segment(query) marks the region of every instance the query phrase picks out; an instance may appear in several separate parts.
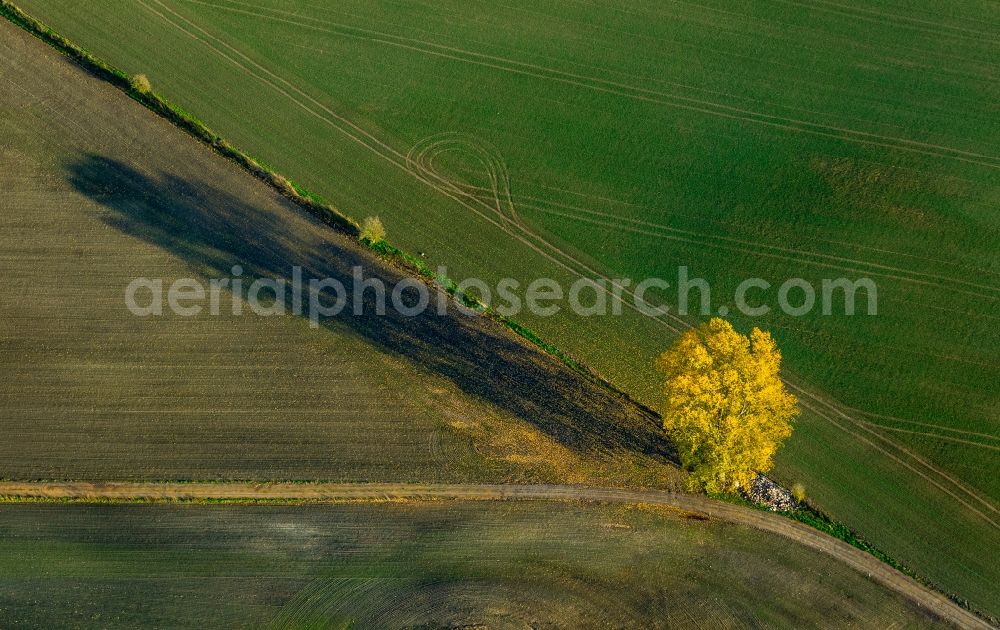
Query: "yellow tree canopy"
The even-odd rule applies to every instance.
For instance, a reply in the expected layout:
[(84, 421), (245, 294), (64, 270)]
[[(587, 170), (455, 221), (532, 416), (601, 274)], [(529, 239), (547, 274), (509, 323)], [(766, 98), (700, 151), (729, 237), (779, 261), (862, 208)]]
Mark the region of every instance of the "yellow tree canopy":
[(792, 432), (791, 422), (798, 413), (796, 398), (786, 390), (779, 376), (781, 355), (770, 334), (755, 328), (749, 338), (739, 333), (725, 320), (715, 318), (696, 329), (683, 334), (672, 347), (657, 358), (657, 367), (665, 377), (664, 388), (665, 400), (662, 411), (664, 427), (676, 445), (682, 464), (691, 472), (690, 485), (712, 492), (729, 492), (749, 485), (757, 472), (766, 472), (772, 467), (774, 452)]

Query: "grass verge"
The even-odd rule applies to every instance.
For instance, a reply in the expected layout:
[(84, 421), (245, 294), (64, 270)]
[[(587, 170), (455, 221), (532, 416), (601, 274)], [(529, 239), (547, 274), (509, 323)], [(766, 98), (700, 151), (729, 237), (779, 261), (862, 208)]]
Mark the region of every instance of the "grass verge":
[(235, 147), (186, 110), (164, 98), (151, 89), (146, 89), (131, 76), (100, 59), (61, 35), (8, 0), (0, 0), (0, 15), (58, 50), (96, 77), (110, 83), (153, 112), (171, 122), (265, 183), (331, 227), (352, 237), (387, 262), (443, 289), (459, 303), (499, 323), (515, 334), (561, 362), (573, 371), (597, 383), (656, 418), (658, 412), (637, 401), (591, 368), (545, 340), (535, 331), (485, 305), (473, 296), (461, 292), (453, 279), (435, 274), (422, 259), (392, 245), (385, 240), (371, 242), (361, 239), (360, 225), (322, 197), (302, 187), (256, 158)]
[(166, 119), (209, 146), (219, 154), (231, 160), (259, 179), (265, 182), (327, 224), (339, 230), (355, 236), (359, 233), (359, 225), (318, 195), (306, 190), (249, 155), (233, 146), (190, 113), (165, 99), (145, 84), (98, 58), (26, 13), (16, 5), (6, 0), (0, 0), (0, 13), (13, 23), (52, 46), (96, 77), (110, 83), (147, 108)]
[[(357, 238), (359, 234), (358, 224), (321, 197), (306, 190), (259, 161), (233, 146), (192, 115), (149, 89), (143, 88), (127, 74), (109, 65), (60, 35), (6, 0), (0, 0), (0, 12), (13, 23), (52, 46), (96, 77), (110, 83), (144, 106), (187, 132), (224, 157), (228, 158), (331, 227)], [(461, 292), (454, 280), (437, 276), (422, 259), (401, 250), (384, 241), (366, 245), (382, 259), (410, 272), (430, 283), (435, 283), (465, 306), (500, 323), (517, 335), (559, 360), (575, 372), (595, 380), (625, 398), (630, 398), (586, 366), (547, 342), (532, 330), (486, 306), (473, 296)], [(793, 512), (789, 516), (849, 543), (927, 585), (936, 587), (866, 541), (844, 525), (815, 510)], [(163, 499), (54, 499), (23, 497), (0, 497), (0, 503), (66, 502), (77, 503), (133, 503), (156, 502), (225, 503), (287, 503), (308, 502), (312, 500), (258, 499)], [(957, 603), (971, 609), (965, 600), (948, 594)], [(639, 404), (654, 417), (656, 412)]]
[[(944, 595), (964, 609), (980, 617), (992, 625), (1000, 627), (1000, 620), (977, 609), (966, 599), (948, 591), (913, 570), (884, 551), (869, 542), (857, 532), (807, 502), (800, 502), (796, 509), (786, 512), (774, 512), (783, 517), (802, 523), (842, 541), (874, 557), (928, 588)], [(772, 512), (769, 508), (748, 500), (740, 495), (730, 494), (708, 494), (711, 498), (767, 512)]]

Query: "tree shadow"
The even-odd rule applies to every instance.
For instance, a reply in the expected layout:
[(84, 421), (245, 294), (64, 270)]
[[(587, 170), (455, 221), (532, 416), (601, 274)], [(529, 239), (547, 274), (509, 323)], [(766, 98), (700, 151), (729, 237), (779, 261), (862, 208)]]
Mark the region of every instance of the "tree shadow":
[[(108, 208), (105, 223), (126, 234), (158, 246), (190, 264), (204, 282), (213, 277), (229, 277), (234, 264), (244, 267), (244, 293), (252, 278), (291, 279), (293, 266), (301, 267), (304, 278), (335, 278), (353, 295), (355, 267), (362, 267), (365, 278), (379, 278), (390, 288), (407, 276), (379, 262), (371, 253), (328, 228), (286, 200), (264, 207), (248, 203), (204, 181), (188, 181), (165, 172), (150, 177), (123, 162), (90, 153), (66, 164), (74, 189)], [(320, 326), (359, 335), (383, 352), (403, 358), (420, 368), (445, 376), (465, 392), (525, 420), (563, 445), (579, 452), (629, 451), (676, 463), (676, 453), (648, 413), (604, 387), (584, 379), (539, 350), (512, 337), (495, 322), (479, 316), (461, 314), (453, 303), (445, 316), (431, 308), (416, 316), (404, 316), (389, 306), (383, 316), (375, 313), (375, 293), (367, 290), (363, 313), (353, 314), (350, 303), (339, 316), (320, 320)], [(411, 305), (415, 296), (409, 291), (404, 293)]]

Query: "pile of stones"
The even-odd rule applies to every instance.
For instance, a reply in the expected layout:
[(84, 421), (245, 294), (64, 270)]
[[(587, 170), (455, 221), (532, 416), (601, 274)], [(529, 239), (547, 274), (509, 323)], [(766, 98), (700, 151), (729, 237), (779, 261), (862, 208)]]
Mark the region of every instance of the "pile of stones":
[(790, 492), (763, 475), (758, 474), (745, 493), (746, 497), (753, 502), (763, 505), (774, 511), (789, 511), (795, 508), (796, 502)]

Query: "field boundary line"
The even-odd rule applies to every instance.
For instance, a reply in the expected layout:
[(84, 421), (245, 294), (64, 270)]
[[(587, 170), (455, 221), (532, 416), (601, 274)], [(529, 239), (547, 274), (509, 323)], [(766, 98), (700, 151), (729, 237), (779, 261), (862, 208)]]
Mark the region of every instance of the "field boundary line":
[(296, 483), (208, 482), (23, 482), (0, 481), (0, 496), (60, 500), (88, 500), (107, 499), (170, 502), (195, 499), (220, 500), (304, 500), (316, 502), (359, 501), (392, 502), (431, 500), (495, 501), (512, 500), (580, 502), (615, 504), (648, 504), (673, 508), (706, 516), (710, 518), (773, 533), (825, 554), (874, 580), (952, 624), (970, 628), (992, 628), (985, 620), (963, 608), (943, 594), (928, 587), (865, 551), (807, 525), (766, 511), (725, 502), (699, 495), (653, 490), (622, 489), (563, 485), (483, 484)]
[[(954, 478), (887, 436), (876, 432), (858, 420), (847, 415), (835, 404), (795, 384), (787, 377), (782, 379), (788, 386), (826, 408), (827, 412), (816, 406), (803, 404), (808, 409), (821, 418), (826, 420), (861, 442), (870, 446), (924, 479), (995, 528), (1000, 529), (1000, 523), (943, 485), (949, 482), (960, 491), (989, 510), (1000, 513), (997, 507), (960, 480)], [(595, 270), (562, 249), (554, 245), (530, 229), (516, 213), (516, 207), (512, 206), (513, 219), (498, 212), (500, 220), (505, 220), (524, 233), (549, 247), (551, 251), (606, 281), (637, 300), (634, 292), (617, 284), (614, 280)], [(413, 147), (407, 159), (428, 175), (433, 175), (432, 165), (433, 155), (426, 157), (432, 150), (443, 145), (450, 139), (456, 142), (470, 143), (470, 139), (459, 134), (442, 134), (424, 140)], [(856, 428), (864, 431), (912, 459), (930, 472), (947, 481), (939, 482), (855, 431), (846, 428), (830, 415), (830, 411), (840, 415)], [(659, 323), (678, 335), (683, 331), (669, 323), (661, 316), (646, 314), (634, 304), (625, 301), (616, 293), (604, 288), (605, 292), (624, 305)], [(490, 205), (461, 188), (456, 183), (450, 182), (451, 187), (459, 194), (465, 194), (486, 208)], [(685, 329), (691, 328), (692, 324), (667, 311), (666, 317), (676, 322)], [(444, 176), (438, 175), (438, 179), (448, 181)], [(565, 268), (569, 269), (569, 265), (561, 264)], [(474, 145), (473, 150), (482, 148)], [(496, 162), (503, 164), (498, 157)], [(492, 180), (494, 174), (488, 173)], [(580, 273), (579, 269), (570, 271)]]
[[(100, 62), (88, 54), (82, 54), (82, 50), (60, 36), (56, 35), (38, 22), (29, 16), (30, 21), (25, 22), (21, 16), (27, 16), (22, 12), (6, 0), (0, 0), (0, 7), (4, 8), (6, 13), (12, 22), (30, 32), (59, 50), (65, 53), (71, 54), (75, 60), (87, 69), (93, 72), (95, 66), (103, 71), (94, 73), (98, 75), (97, 76), (111, 83), (131, 96), (135, 97), (134, 93), (130, 91), (126, 84), (122, 83), (120, 72), (110, 70)], [(289, 93), (283, 90), (278, 86), (257, 75), (224, 53), (220, 51), (206, 42), (202, 42), (215, 52), (221, 55), (253, 76), (264, 81), (296, 102), (301, 107), (314, 115), (330, 124), (353, 139), (360, 144), (368, 148), (383, 158), (399, 167), (406, 168), (388, 156), (381, 153), (354, 136), (317, 112), (311, 110), (304, 104), (298, 101)], [(236, 151), (219, 138), (211, 138), (201, 133), (190, 132), (197, 138), (205, 142), (224, 156), (228, 157), (232, 157), (231, 152)], [(473, 210), (478, 215), (482, 216), (489, 222), (497, 226), (506, 233), (510, 234), (510, 231), (501, 226), (491, 219), (472, 207), (471, 204), (464, 202), (449, 191), (443, 190), (443, 186), (435, 184), (417, 176), (417, 179), (423, 181), (447, 196), (453, 199), (462, 205)], [(349, 125), (368, 136), (383, 146), (396, 155), (400, 154), (349, 121), (338, 116), (326, 107), (305, 93), (300, 91), (302, 95), (313, 101), (319, 105), (331, 115), (339, 119), (344, 123)], [(156, 113), (167, 118), (179, 126), (184, 127), (176, 120), (167, 115), (162, 109), (158, 109), (157, 105), (162, 108), (167, 106), (160, 101), (155, 104), (142, 100), (136, 99), (142, 104), (148, 107)], [(573, 271), (569, 266), (540, 251), (538, 248), (519, 235), (511, 234), (518, 240), (523, 242), (534, 250), (538, 251), (548, 259), (558, 264), (562, 267)], [(592, 374), (613, 391), (622, 396), (628, 398), (627, 394), (616, 388), (612, 385), (595, 374)], [(518, 329), (508, 324), (515, 332), (519, 336), (537, 345), (542, 345), (543, 342), (533, 340), (525, 334), (518, 331)], [(251, 164), (244, 161), (233, 159), (252, 174), (256, 174), (253, 169)], [(681, 332), (663, 320), (658, 322), (676, 333)], [(830, 421), (833, 422), (830, 416), (817, 411), (817, 415)], [(954, 479), (950, 480), (967, 493), (970, 491), (960, 483), (955, 482)], [(899, 448), (900, 447), (884, 436), (877, 436), (881, 439)], [(844, 413), (829, 403), (822, 401), (823, 403), (838, 411), (842, 415)], [(845, 415), (845, 417), (853, 423), (857, 424), (859, 422)], [(686, 329), (691, 325), (679, 319)], [(647, 406), (637, 403), (636, 404), (641, 408), (649, 410)], [(196, 39), (200, 39), (195, 36), (185, 31), (187, 35)], [(168, 8), (156, 0), (152, 0), (164, 8)], [(810, 395), (814, 400), (821, 401), (821, 400), (814, 395)], [(853, 434), (867, 443), (868, 441), (855, 434)], [(565, 252), (560, 252), (561, 255), (566, 256)], [(169, 19), (165, 21), (173, 24)], [(259, 178), (267, 180), (258, 175)], [(950, 494), (954, 497), (953, 493), (947, 492)], [(117, 79), (112, 78), (113, 74)], [(936, 472), (941, 473), (932, 468)], [(180, 30), (184, 31), (183, 27)], [(963, 505), (966, 505), (962, 500)], [(144, 6), (149, 7), (143, 3)], [(239, 54), (243, 54), (236, 51)]]

